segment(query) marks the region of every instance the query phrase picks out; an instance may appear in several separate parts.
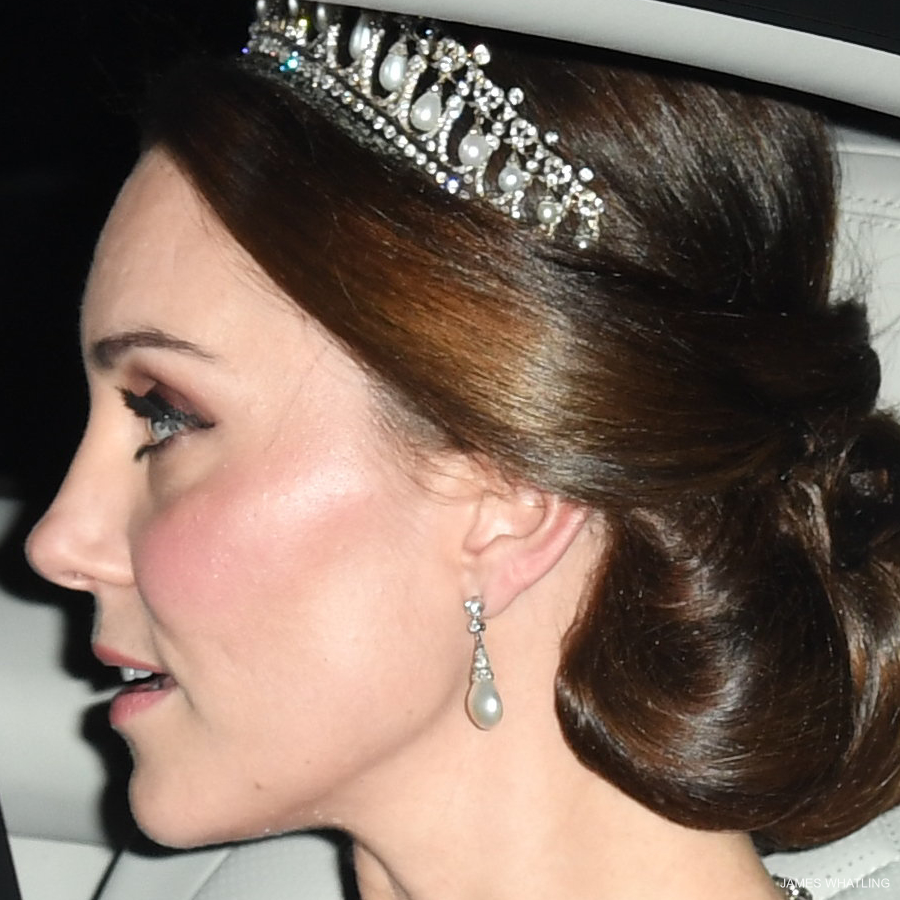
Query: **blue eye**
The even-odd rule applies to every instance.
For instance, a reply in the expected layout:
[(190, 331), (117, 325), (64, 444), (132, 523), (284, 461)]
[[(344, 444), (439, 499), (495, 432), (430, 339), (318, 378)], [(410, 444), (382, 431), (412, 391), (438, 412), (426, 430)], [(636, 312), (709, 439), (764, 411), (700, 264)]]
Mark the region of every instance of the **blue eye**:
[(120, 389), (125, 405), (139, 417), (146, 420), (149, 441), (138, 449), (135, 455), (137, 461), (147, 454), (159, 450), (172, 438), (183, 431), (211, 428), (213, 424), (204, 421), (194, 414), (186, 412), (172, 405), (157, 392), (152, 390), (142, 396), (125, 389)]

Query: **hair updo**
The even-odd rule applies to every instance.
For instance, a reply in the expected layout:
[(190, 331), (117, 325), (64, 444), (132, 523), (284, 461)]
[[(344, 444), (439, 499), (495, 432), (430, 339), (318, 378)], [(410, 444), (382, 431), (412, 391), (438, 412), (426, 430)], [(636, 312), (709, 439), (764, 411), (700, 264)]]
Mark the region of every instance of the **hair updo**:
[(560, 134), (560, 154), (591, 167), (607, 208), (599, 245), (581, 251), (564, 233), (556, 240), (517, 224), (484, 203), (460, 201), (439, 191), (420, 171), (360, 148), (284, 85), (233, 64), (203, 64), (169, 78), (157, 92), (146, 136), (172, 154), (229, 230), (283, 290), (338, 338), (412, 421), (445, 446), (487, 456), (506, 473), (602, 512), (609, 524), (609, 552), (563, 645), (556, 690), (560, 726), (577, 759), (647, 806), (686, 826), (747, 831), (776, 846), (801, 846), (846, 834), (900, 799), (900, 545), (898, 541), (900, 428), (873, 409), (880, 378), (863, 308), (856, 300), (829, 301), (835, 210), (835, 164), (825, 129), (817, 114), (742, 86), (570, 46), (493, 34), (491, 78), (524, 89), (529, 119)]

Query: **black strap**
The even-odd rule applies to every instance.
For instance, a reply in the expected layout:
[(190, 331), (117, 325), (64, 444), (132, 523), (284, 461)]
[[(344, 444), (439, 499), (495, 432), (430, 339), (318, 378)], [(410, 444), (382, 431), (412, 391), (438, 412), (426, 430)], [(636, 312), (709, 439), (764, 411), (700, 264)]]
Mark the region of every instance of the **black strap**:
[(5, 824), (3, 819), (2, 808), (0, 808), (0, 900), (21, 900), (21, 895), (18, 884), (13, 863)]

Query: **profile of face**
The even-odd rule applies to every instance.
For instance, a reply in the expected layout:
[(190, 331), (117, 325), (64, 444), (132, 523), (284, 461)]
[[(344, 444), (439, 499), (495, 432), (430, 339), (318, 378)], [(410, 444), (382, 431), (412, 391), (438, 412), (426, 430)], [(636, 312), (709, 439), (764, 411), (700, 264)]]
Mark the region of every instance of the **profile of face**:
[(446, 740), (446, 729), (472, 729), (461, 713), (472, 644), (465, 628), (459, 550), (471, 510), (463, 491), (438, 489), (387, 434), (368, 377), (322, 330), (276, 289), (229, 235), (165, 154), (153, 150), (143, 159), (121, 193), (100, 242), (84, 300), (82, 335), (92, 406), (85, 434), (60, 493), (29, 539), (30, 560), (43, 575), (64, 586), (92, 593), (96, 601), (95, 652), (107, 663), (165, 673), (114, 700), (111, 719), (134, 753), (131, 804), (144, 829), (166, 844), (189, 845), (346, 820), (380, 782), (377, 772), (398, 768), (419, 745)]

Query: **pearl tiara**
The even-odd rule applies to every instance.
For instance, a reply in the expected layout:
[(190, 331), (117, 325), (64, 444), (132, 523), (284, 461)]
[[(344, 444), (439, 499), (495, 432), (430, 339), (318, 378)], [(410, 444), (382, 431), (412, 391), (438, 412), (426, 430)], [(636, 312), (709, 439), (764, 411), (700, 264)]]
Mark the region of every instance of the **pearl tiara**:
[(594, 177), (590, 168), (574, 166), (554, 152), (560, 138), (555, 131), (542, 132), (519, 111), (526, 99), (521, 88), (496, 86), (485, 73), (491, 54), (482, 43), (470, 48), (442, 33), (439, 25), (415, 18), (321, 4), (302, 4), (294, 0), (260, 0), (244, 53), (259, 68), (279, 75), (302, 91), (310, 103), (332, 118), (339, 118), (344, 129), (362, 144), (405, 157), (443, 189), (464, 199), (482, 198), (513, 219), (538, 228), (551, 238), (561, 226), (572, 231), (575, 245), (584, 250), (598, 240), (604, 201), (588, 186)]

